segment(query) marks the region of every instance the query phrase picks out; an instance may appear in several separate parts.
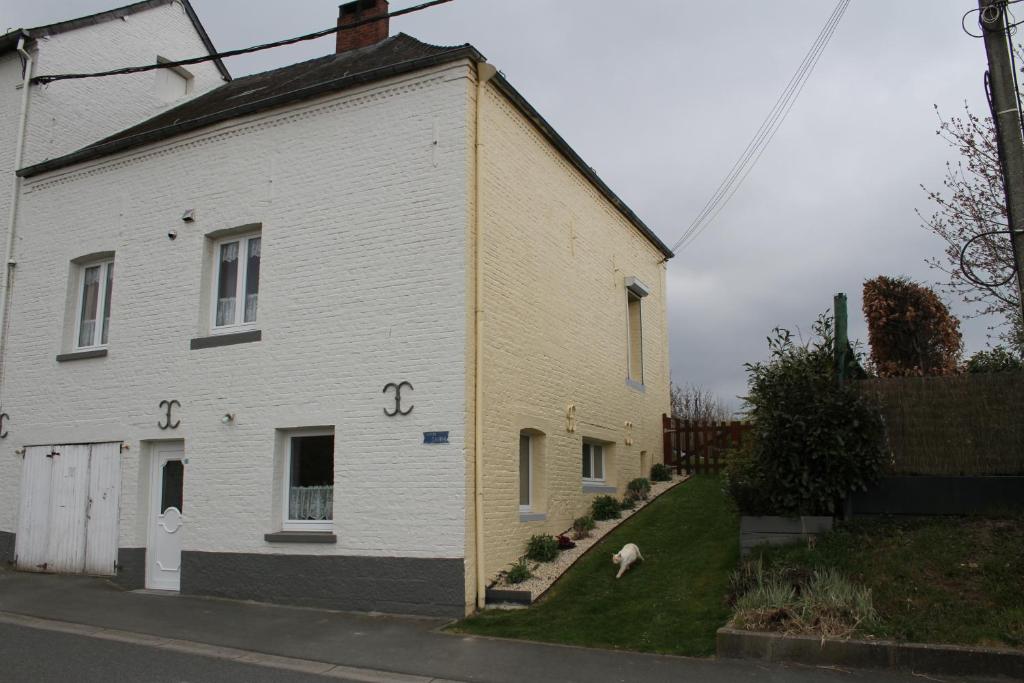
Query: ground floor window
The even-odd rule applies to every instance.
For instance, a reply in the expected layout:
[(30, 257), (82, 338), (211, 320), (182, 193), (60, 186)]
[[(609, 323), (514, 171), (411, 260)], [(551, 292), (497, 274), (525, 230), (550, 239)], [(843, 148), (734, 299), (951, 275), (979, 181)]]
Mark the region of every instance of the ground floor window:
[(520, 512), (530, 512), (532, 499), (533, 457), (532, 438), (529, 433), (521, 432), (519, 440), (519, 502)]
[(288, 440), (288, 450), (286, 462), (286, 501), (284, 526), (285, 530), (333, 530), (334, 454), (334, 434), (330, 432), (306, 432), (291, 435)]
[(599, 444), (584, 442), (582, 454), (582, 477), (584, 481), (595, 482), (603, 482), (605, 477), (604, 474), (604, 458), (603, 447)]

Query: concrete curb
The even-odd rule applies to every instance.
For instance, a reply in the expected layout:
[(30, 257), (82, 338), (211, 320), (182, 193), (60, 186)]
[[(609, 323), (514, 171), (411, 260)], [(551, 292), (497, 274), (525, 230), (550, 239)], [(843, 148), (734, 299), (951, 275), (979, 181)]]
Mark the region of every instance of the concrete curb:
[(184, 640), (176, 639), (28, 616), (0, 611), (0, 623), (41, 630), (54, 631), (69, 634), (163, 649), (193, 655), (234, 661), (248, 664), (367, 683), (459, 683), (444, 679), (344, 666), (325, 662), (287, 657)]
[(821, 666), (847, 666), (857, 668), (887, 669), (919, 673), (962, 676), (1002, 676), (1014, 679), (1024, 679), (1024, 651), (993, 648), (884, 641), (823, 639), (815, 636), (799, 636), (741, 630), (723, 626), (716, 632), (717, 657), (736, 659), (754, 659), (778, 663), (784, 662)]

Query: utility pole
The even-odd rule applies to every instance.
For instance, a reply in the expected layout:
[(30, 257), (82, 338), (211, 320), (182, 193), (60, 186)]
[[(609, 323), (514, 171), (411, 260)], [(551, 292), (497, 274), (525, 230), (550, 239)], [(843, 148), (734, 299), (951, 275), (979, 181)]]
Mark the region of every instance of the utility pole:
[(1004, 179), (1004, 185), (1011, 242), (1013, 249), (1020, 302), (1024, 311), (1024, 143), (1013, 71), (1010, 60), (1010, 39), (1006, 17), (1007, 0), (979, 0), (980, 21), (983, 31), (989, 67), (989, 86), (991, 93), (994, 119), (998, 141), (998, 148)]

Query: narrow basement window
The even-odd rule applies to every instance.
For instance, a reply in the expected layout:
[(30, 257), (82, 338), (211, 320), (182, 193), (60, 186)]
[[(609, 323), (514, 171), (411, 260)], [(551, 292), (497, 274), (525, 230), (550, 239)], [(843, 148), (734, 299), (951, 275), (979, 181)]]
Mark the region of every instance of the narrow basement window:
[(530, 512), (532, 501), (532, 476), (533, 472), (532, 441), (530, 434), (521, 431), (519, 441), (519, 508), (521, 513)]

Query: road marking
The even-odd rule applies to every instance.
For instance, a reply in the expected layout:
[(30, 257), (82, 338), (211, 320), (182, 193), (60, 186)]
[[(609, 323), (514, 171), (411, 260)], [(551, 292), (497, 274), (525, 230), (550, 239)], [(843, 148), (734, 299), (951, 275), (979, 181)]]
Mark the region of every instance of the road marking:
[(185, 640), (150, 635), (4, 612), (0, 612), (0, 623), (41, 630), (52, 631), (93, 638), (122, 642), (204, 657), (229, 660), (254, 665), (288, 670), (366, 683), (459, 683), (458, 681), (339, 665), (326, 662), (287, 657)]

